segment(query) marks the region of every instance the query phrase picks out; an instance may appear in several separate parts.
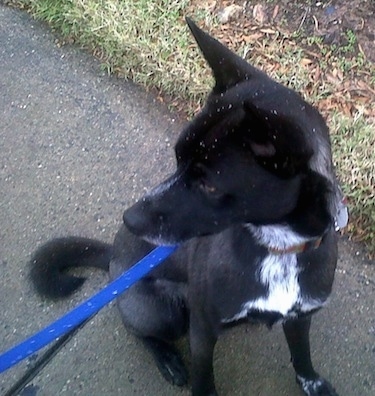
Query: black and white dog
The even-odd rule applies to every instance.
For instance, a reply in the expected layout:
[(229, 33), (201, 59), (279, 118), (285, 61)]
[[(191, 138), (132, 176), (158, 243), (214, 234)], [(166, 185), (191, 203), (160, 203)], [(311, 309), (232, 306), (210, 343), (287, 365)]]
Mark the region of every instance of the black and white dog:
[(111, 246), (94, 240), (73, 237), (53, 240), (40, 248), (33, 257), (31, 274), (34, 283), (41, 294), (54, 298), (65, 296), (75, 290), (84, 280), (64, 273), (68, 267), (88, 265), (109, 269), (111, 278), (115, 278), (158, 244), (181, 244), (180, 248), (162, 265), (117, 300), (124, 325), (144, 342), (153, 355), (160, 371), (168, 381), (181, 386), (187, 382), (187, 372), (173, 341), (189, 332), (192, 365), (191, 376), (193, 395), (216, 395), (213, 368), (213, 352), (219, 334), (225, 327), (248, 320), (262, 321), (270, 326), (277, 322), (282, 323), (298, 382), (306, 395), (336, 395), (334, 388), (314, 370), (310, 357), (309, 334), (311, 315), (322, 307), (330, 296), (337, 259), (337, 221), (345, 222), (346, 213), (341, 203), (342, 199), (333, 169), (328, 129), (320, 113), (291, 90), (277, 83), (239, 57), (203, 31), (188, 19), (187, 23), (213, 72), (216, 83), (203, 109), (187, 126), (180, 136), (175, 147), (177, 171), (123, 214), (124, 223)]

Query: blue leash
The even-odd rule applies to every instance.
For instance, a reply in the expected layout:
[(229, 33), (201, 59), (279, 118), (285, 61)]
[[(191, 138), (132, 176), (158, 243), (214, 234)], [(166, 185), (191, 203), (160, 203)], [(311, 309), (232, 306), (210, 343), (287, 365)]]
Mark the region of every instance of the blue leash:
[(0, 374), (36, 352), (54, 340), (66, 334), (97, 313), (98, 311), (125, 291), (163, 261), (177, 249), (177, 246), (161, 246), (156, 248), (121, 275), (96, 294), (48, 326), (24, 341), (0, 355)]

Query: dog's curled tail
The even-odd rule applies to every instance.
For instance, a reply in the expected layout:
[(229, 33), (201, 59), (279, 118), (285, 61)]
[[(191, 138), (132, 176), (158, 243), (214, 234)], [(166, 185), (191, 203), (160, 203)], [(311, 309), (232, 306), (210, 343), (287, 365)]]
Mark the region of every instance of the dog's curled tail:
[(96, 240), (78, 237), (65, 237), (51, 240), (37, 249), (32, 258), (30, 263), (31, 267), (30, 274), (31, 280), (37, 291), (41, 295), (53, 299), (65, 297), (71, 294), (83, 284), (85, 278), (67, 274), (66, 271), (69, 268), (89, 266), (99, 268), (108, 271), (110, 261), (112, 253), (112, 245), (107, 244)]

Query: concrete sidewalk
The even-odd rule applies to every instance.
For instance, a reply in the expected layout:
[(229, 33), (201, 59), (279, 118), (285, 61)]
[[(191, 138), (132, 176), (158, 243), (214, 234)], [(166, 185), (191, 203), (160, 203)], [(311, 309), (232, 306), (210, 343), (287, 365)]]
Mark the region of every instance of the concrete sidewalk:
[[(84, 286), (71, 300), (53, 303), (40, 300), (31, 287), (27, 276), (30, 253), (41, 243), (52, 237), (71, 234), (93, 237), (106, 241), (112, 240), (120, 223), (123, 210), (149, 187), (163, 178), (173, 167), (173, 143), (181, 127), (180, 123), (150, 95), (132, 84), (103, 74), (97, 61), (76, 48), (56, 46), (56, 39), (45, 26), (31, 19), (26, 13), (0, 6), (0, 275), (0, 351), (4, 351), (41, 328), (95, 292), (108, 281), (105, 273), (86, 271), (89, 279)], [(113, 303), (97, 315), (44, 369), (22, 394), (43, 396), (58, 395), (153, 395), (189, 395), (189, 390), (171, 387), (161, 378), (151, 359), (134, 338), (125, 332)], [(375, 299), (374, 266), (367, 262), (359, 247), (343, 240), (340, 245), (340, 258), (334, 292), (329, 306), (315, 316), (312, 329), (312, 351), (316, 368), (335, 385), (341, 396), (375, 396)], [(301, 394), (295, 383), (286, 344), (280, 328), (276, 326), (271, 332), (262, 327), (246, 326), (231, 330), (220, 339), (215, 356), (215, 372), (220, 395), (296, 396)], [(4, 394), (31, 364), (29, 359), (0, 376), (0, 394)], [(182, 345), (186, 352), (186, 341)]]

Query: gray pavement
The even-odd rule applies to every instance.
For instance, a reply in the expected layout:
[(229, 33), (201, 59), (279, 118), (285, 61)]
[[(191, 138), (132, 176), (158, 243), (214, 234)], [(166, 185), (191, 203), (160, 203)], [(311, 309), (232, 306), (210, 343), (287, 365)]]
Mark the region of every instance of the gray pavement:
[[(26, 13), (0, 6), (0, 302), (0, 351), (7, 349), (55, 319), (106, 284), (106, 274), (87, 270), (89, 280), (73, 298), (60, 302), (41, 301), (32, 289), (27, 276), (30, 253), (41, 243), (55, 236), (74, 234), (111, 241), (121, 221), (122, 211), (148, 188), (163, 178), (173, 166), (173, 143), (181, 127), (181, 123), (149, 94), (130, 83), (104, 75), (97, 61), (77, 48), (56, 46), (56, 39), (44, 25), (31, 19)], [(133, 337), (126, 333), (113, 304), (104, 309), (80, 331), (32, 382), (23, 395), (189, 395), (189, 390), (170, 387), (159, 375), (151, 359)], [(313, 359), (317, 369), (333, 383), (341, 396), (375, 396), (375, 296), (374, 265), (366, 260), (360, 246), (341, 240), (340, 257), (334, 291), (330, 305), (316, 316), (312, 329)], [(215, 356), (215, 371), (220, 395), (296, 396), (301, 394), (295, 383), (286, 345), (280, 328), (276, 326), (272, 331), (256, 326), (244, 326), (229, 331), (220, 339)], [(0, 376), (0, 394), (4, 394), (31, 364), (27, 360)], [(180, 344), (187, 351), (186, 340)]]

